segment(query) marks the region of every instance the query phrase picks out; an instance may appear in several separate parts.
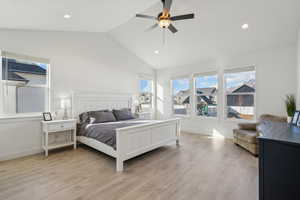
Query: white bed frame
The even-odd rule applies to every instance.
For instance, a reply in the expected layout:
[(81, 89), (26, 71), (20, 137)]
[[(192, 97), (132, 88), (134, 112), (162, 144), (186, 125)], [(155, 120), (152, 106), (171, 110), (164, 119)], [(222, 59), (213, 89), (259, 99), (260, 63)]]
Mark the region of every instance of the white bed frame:
[[(113, 157), (116, 158), (116, 170), (120, 172), (123, 171), (123, 162), (127, 160), (172, 142), (176, 142), (179, 146), (180, 132), (180, 119), (169, 119), (167, 120), (151, 120), (149, 123), (116, 129), (116, 150), (109, 146), (94, 139), (82, 136), (77, 137), (77, 140), (82, 143)], [(132, 103), (131, 99), (132, 95), (128, 94), (108, 94), (86, 93), (73, 93), (72, 97), (73, 111), (73, 117), (77, 119), (80, 113), (88, 111), (106, 109), (112, 109), (131, 108)]]

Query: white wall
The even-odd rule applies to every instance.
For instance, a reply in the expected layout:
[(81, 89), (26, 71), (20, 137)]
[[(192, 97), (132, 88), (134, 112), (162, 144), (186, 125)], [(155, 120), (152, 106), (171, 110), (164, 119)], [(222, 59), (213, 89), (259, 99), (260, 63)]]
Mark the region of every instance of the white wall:
[[(11, 30), (0, 30), (0, 49), (12, 52), (36, 57), (49, 58), (51, 65), (51, 74), (52, 92), (57, 96), (64, 96), (70, 94), (71, 90), (80, 91), (91, 91), (117, 93), (119, 92), (126, 93), (136, 93), (138, 89), (137, 78), (139, 73), (153, 74), (154, 72), (152, 68), (115, 42), (108, 36), (102, 33), (90, 33), (56, 32), (23, 31)], [(0, 120), (0, 160), (29, 154), (41, 151), (41, 132), (40, 119), (16, 120)]]
[[(158, 110), (158, 117), (165, 118), (171, 116), (171, 98), (170, 78), (185, 75), (191, 75), (194, 73), (200, 73), (216, 71), (221, 75), (224, 69), (237, 68), (255, 65), (256, 69), (257, 102), (256, 111), (257, 117), (265, 113), (286, 116), (284, 105), (284, 98), (286, 94), (296, 94), (297, 87), (296, 74), (296, 49), (295, 45), (289, 45), (287, 46), (277, 47), (261, 50), (245, 55), (240, 55), (227, 57), (204, 63), (200, 63), (188, 66), (182, 66), (174, 68), (160, 70), (157, 72), (158, 86), (157, 98)], [(219, 86), (220, 90), (218, 99), (219, 103), (219, 119), (202, 119), (193, 117), (183, 119), (182, 128), (185, 131), (204, 134), (210, 134), (212, 133), (219, 134), (226, 137), (232, 137), (232, 129), (236, 127), (237, 123), (223, 119), (223, 100), (222, 95), (223, 81), (219, 79)]]
[(299, 111), (300, 107), (300, 29), (299, 27), (297, 42), (297, 108)]

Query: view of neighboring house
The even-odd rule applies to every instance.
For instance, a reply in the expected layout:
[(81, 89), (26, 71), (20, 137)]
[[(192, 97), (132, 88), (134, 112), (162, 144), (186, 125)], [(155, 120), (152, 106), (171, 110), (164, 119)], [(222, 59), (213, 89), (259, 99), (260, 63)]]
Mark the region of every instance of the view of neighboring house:
[(14, 59), (10, 59), (2, 58), (2, 81), (3, 93), (6, 97), (3, 107), (3, 112), (7, 114), (38, 112), (42, 112), (46, 109), (44, 107), (45, 93), (45, 88), (40, 86), (46, 85), (47, 70), (39, 65), (34, 63), (27, 63), (18, 61)]
[[(248, 119), (252, 119), (254, 116), (254, 102), (255, 84), (255, 80), (251, 80), (237, 87), (232, 88), (228, 89), (226, 96), (227, 104), (227, 117), (229, 118)], [(197, 88), (196, 101), (196, 107), (197, 105), (196, 113), (198, 116), (217, 117), (217, 94), (218, 90), (214, 87), (210, 88)], [(184, 115), (188, 113), (190, 108), (190, 98), (191, 94), (190, 90), (181, 90), (175, 95), (173, 99), (174, 107), (174, 113), (177, 114), (184, 114)]]
[(227, 97), (228, 117), (231, 118), (248, 119), (252, 119), (254, 116), (254, 102), (255, 84), (255, 80), (251, 80), (246, 83), (245, 83), (240, 86), (235, 88), (231, 88), (227, 93)]
[[(199, 116), (216, 116), (217, 113), (216, 106), (217, 88), (213, 87), (211, 88), (197, 88), (196, 100), (198, 101), (196, 102), (197, 108), (197, 113), (195, 113)], [(190, 109), (190, 97), (191, 93), (190, 90), (181, 90), (175, 95), (173, 100), (174, 106), (174, 113), (177, 114), (187, 114), (189, 109)]]

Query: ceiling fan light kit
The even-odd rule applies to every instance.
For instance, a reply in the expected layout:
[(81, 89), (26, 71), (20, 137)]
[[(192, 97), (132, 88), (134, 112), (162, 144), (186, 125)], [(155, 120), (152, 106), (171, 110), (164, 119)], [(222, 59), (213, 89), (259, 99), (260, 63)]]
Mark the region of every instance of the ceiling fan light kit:
[(170, 11), (172, 3), (172, 0), (162, 0), (163, 6), (163, 12), (159, 13), (157, 17), (145, 15), (143, 14), (137, 14), (136, 17), (141, 18), (155, 20), (157, 21), (157, 23), (153, 25), (148, 29), (146, 30), (150, 30), (154, 29), (159, 26), (160, 27), (164, 29), (168, 28), (172, 33), (175, 33), (179, 31), (173, 26), (172, 21), (176, 21), (183, 20), (192, 19), (194, 18), (194, 14), (190, 14), (175, 16), (171, 16)]

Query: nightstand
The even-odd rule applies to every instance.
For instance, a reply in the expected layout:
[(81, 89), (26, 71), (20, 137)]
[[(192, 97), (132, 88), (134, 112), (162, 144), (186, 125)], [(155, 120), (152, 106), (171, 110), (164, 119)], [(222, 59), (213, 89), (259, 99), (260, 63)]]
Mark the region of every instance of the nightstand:
[[(77, 120), (75, 119), (72, 119), (68, 120), (62, 120), (44, 121), (42, 122), (43, 138), (42, 144), (45, 151), (45, 156), (48, 156), (48, 151), (50, 150), (59, 148), (73, 145), (74, 149), (76, 149), (76, 124)], [(65, 131), (70, 131), (71, 133), (71, 137), (67, 137), (66, 141), (57, 143), (49, 144), (49, 135), (52, 134), (60, 134), (63, 132), (67, 132)]]

